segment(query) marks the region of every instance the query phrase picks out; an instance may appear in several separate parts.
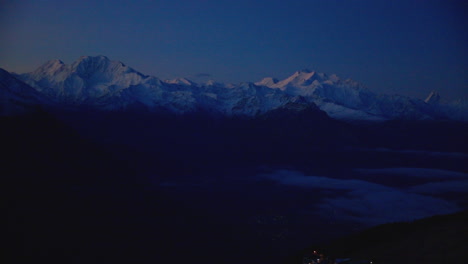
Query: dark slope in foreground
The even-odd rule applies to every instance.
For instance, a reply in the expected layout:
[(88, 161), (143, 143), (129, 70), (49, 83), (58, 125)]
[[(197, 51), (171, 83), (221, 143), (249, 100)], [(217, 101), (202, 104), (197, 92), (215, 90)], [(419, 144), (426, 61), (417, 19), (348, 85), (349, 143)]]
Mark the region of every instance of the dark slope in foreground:
[[(100, 146), (83, 139), (68, 127), (45, 114), (38, 114), (33, 116), (13, 117), (4, 117), (0, 119), (2, 165), (0, 169), (0, 199), (2, 203), (2, 214), (7, 224), (3, 226), (1, 241), (5, 245), (1, 258), (2, 263), (154, 263), (170, 260), (162, 263), (178, 263), (175, 259), (181, 249), (178, 244), (185, 242), (181, 239), (182, 234), (193, 240), (201, 236), (203, 231), (212, 223), (206, 223), (193, 210), (161, 196), (158, 190), (148, 189), (150, 185), (139, 173), (139, 169), (133, 166), (132, 159), (122, 160)], [(200, 241), (196, 249), (201, 249), (204, 241)], [(217, 251), (205, 252), (201, 254), (211, 255)], [(184, 222), (189, 220), (190, 224), (185, 226)], [(213, 234), (209, 234), (204, 238), (208, 239)], [(178, 218), (180, 223), (174, 222)], [(193, 248), (186, 251), (193, 252)]]
[(390, 264), (397, 263), (401, 264), (428, 263), (465, 263), (468, 259), (468, 212), (466, 210), (455, 214), (435, 216), (411, 222), (386, 224), (375, 227), (364, 231), (360, 233), (337, 240), (326, 246), (320, 248), (314, 247), (304, 250), (303, 254), (295, 259), (291, 259), (289, 263), (302, 263), (302, 257), (307, 255), (314, 250), (318, 250), (336, 258), (351, 258), (357, 260), (371, 260), (377, 264)]
[[(8, 259), (5, 263), (34, 263), (41, 262), (58, 263), (91, 262), (101, 255), (107, 256), (106, 247), (114, 248), (121, 240), (120, 236), (128, 236), (128, 228), (135, 219), (131, 215), (132, 205), (136, 207), (141, 206), (141, 198), (144, 194), (136, 193), (142, 186), (136, 179), (128, 176), (133, 174), (131, 168), (113, 159), (110, 154), (80, 137), (67, 127), (45, 114), (38, 114), (33, 116), (13, 117), (2, 117), (0, 121), (2, 165), (0, 175), (1, 199), (5, 206), (1, 212), (6, 218), (6, 229), (1, 238), (7, 247), (2, 256)], [(105, 248), (100, 245), (108, 243)]]
[[(279, 261), (276, 252), (267, 245), (251, 243), (253, 234), (221, 221), (223, 212), (201, 211), (166, 196), (144, 177), (150, 172), (155, 178), (185, 175), (192, 177), (220, 177), (221, 173), (243, 166), (289, 166), (316, 171), (344, 170), (358, 166), (390, 164), (396, 166), (426, 164), (433, 161), (426, 158), (409, 160), (391, 152), (386, 152), (340, 151), (345, 146), (357, 148), (391, 147), (393, 141), (403, 138), (402, 147), (417, 148), (424, 145), (423, 150), (466, 152), (466, 143), (452, 140), (466, 135), (466, 125), (440, 126), (436, 123), (429, 123), (425, 128), (415, 123), (400, 132), (398, 123), (390, 124), (397, 132), (376, 126), (356, 126), (335, 121), (312, 109), (303, 112), (274, 112), (259, 119), (214, 119), (203, 116), (159, 116), (125, 113), (115, 113), (98, 116), (93, 113), (81, 119), (65, 114), (69, 122), (77, 124), (80, 134), (47, 114), (40, 113), (32, 116), (4, 117), (0, 119), (0, 138), (2, 161), (0, 169), (0, 199), (6, 203), (4, 214), (7, 218), (7, 235), (2, 237), (8, 247), (9, 257), (15, 259), (14, 263), (35, 263), (39, 262), (58, 263), (174, 263), (186, 261), (193, 263), (254, 263)], [(447, 167), (466, 171), (466, 165), (458, 159), (433, 158), (437, 161), (443, 160)], [(438, 144), (425, 146), (420, 133), (431, 139), (432, 128), (439, 128)], [(84, 139), (84, 134), (100, 143)]]
[[(2, 213), (6, 220), (0, 240), (5, 247), (4, 254), (0, 256), (3, 263), (178, 263), (188, 260), (192, 263), (239, 263), (256, 263), (260, 260), (273, 257), (260, 252), (256, 245), (246, 245), (246, 239), (238, 236), (242, 230), (234, 229), (227, 223), (220, 222), (217, 218), (219, 213), (192, 208), (181, 202), (165, 195), (145, 178), (134, 153), (113, 146), (112, 152), (100, 145), (84, 139), (73, 130), (46, 114), (40, 113), (32, 116), (12, 117), (2, 117), (0, 121), (2, 165), (0, 169), (0, 199), (2, 203)], [(155, 159), (154, 164), (158, 165), (161, 160)], [(169, 170), (169, 164), (160, 171)], [(174, 160), (174, 167), (179, 164)]]

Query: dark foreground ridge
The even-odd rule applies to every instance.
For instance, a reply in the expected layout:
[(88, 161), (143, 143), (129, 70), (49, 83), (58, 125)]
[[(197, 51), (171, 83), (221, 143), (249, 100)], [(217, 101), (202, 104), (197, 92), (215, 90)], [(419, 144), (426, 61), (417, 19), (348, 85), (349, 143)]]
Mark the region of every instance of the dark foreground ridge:
[(380, 225), (364, 231), (335, 241), (325, 246), (319, 247), (313, 246), (304, 250), (300, 255), (290, 259), (288, 263), (308, 263), (317, 258), (311, 258), (315, 256), (320, 256), (320, 253), (313, 254), (317, 252), (323, 252), (325, 256), (330, 256), (331, 259), (343, 260), (348, 259), (348, 261), (338, 262), (336, 263), (359, 263), (390, 264), (396, 263), (400, 264), (429, 263), (464, 263), (468, 258), (468, 224), (468, 209), (455, 214), (435, 216), (411, 222), (395, 223)]
[[(207, 182), (238, 168), (279, 167), (291, 166), (315, 173), (335, 171), (341, 175), (343, 170), (370, 165), (386, 167), (420, 166), (442, 162), (448, 170), (467, 171), (464, 158), (429, 157), (408, 159), (388, 151), (367, 153), (364, 149), (375, 148), (405, 147), (417, 150), (467, 152), (464, 138), (468, 129), (466, 123), (438, 122), (386, 122), (377, 126), (348, 124), (333, 120), (313, 109), (276, 111), (257, 119), (219, 119), (203, 116), (160, 116), (126, 113), (47, 113), (39, 110), (33, 114), (13, 117), (0, 117), (0, 136), (2, 163), (0, 170), (0, 198), (4, 205), (2, 212), (6, 217), (6, 230), (0, 239), (6, 246), (7, 254), (0, 256), (14, 261), (0, 261), (2, 263), (91, 263), (214, 263), (237, 264), (278, 263), (304, 245), (280, 251), (291, 244), (292, 234), (274, 245), (270, 237), (283, 228), (283, 223), (263, 224), (266, 235), (258, 235), (259, 225), (238, 222), (241, 217), (226, 222), (232, 208), (223, 204), (217, 208), (193, 207), (178, 195), (171, 195), (159, 183), (169, 182), (178, 176), (188, 181), (195, 177), (205, 177)], [(341, 251), (342, 247), (330, 247), (329, 252), (347, 257), (359, 257), (358, 252), (371, 253), (378, 252), (369, 246), (378, 245), (377, 240), (392, 246), (401, 244), (397, 232), (389, 231), (370, 238), (348, 243), (354, 246), (348, 251)], [(242, 214), (250, 201), (246, 189), (236, 189), (232, 186), (236, 198), (231, 205), (240, 204), (235, 214)], [(217, 191), (210, 187), (186, 197), (197, 198), (199, 194)], [(437, 238), (437, 231), (421, 231), (430, 242), (432, 234)], [(249, 180), (249, 174), (235, 174)], [(311, 228), (308, 222), (301, 231)], [(249, 194), (260, 192), (257, 188)], [(376, 243), (363, 244), (365, 240)], [(439, 237), (447, 241), (453, 238)]]

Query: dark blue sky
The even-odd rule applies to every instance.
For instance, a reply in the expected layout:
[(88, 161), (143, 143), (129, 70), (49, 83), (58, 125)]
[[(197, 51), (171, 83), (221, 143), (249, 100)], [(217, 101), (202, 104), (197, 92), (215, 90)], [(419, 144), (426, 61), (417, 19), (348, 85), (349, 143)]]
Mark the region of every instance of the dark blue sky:
[(335, 73), (342, 77), (355, 79), (376, 92), (395, 93), (423, 98), (432, 90), (438, 90), (444, 98), (451, 99), (468, 95), (468, 37), (466, 16), (468, 9), (464, 1), (398, 0), (325, 0), (319, 1), (235, 0), (99, 1), (33, 0), (2, 0), (0, 8), (0, 67), (17, 72), (31, 71), (46, 61), (57, 58), (69, 64), (82, 55), (105, 55), (114, 60), (119, 60), (144, 73), (162, 78), (189, 77), (201, 73), (210, 73), (215, 80), (229, 82), (256, 81), (267, 76), (285, 78), (297, 70), (306, 68), (328, 73)]

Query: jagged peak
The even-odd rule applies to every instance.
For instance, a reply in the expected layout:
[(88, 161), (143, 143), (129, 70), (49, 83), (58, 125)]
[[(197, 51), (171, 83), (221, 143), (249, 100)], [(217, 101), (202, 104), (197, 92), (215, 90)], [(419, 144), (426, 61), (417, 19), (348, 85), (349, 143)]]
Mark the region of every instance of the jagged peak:
[(42, 65), (33, 72), (38, 73), (50, 72), (51, 73), (55, 72), (65, 66), (64, 62), (58, 59), (54, 59), (48, 61)]
[(237, 86), (240, 88), (248, 89), (253, 88), (257, 87), (256, 86), (254, 83), (250, 82), (242, 82)]
[(309, 79), (313, 77), (318, 77), (323, 78), (327, 76), (325, 73), (321, 73), (314, 70), (304, 69), (302, 70), (296, 71), (294, 74), (289, 77), (290, 78), (295, 78), (300, 77), (303, 79)]
[(310, 85), (316, 80), (320, 82), (324, 81), (329, 79), (327, 75), (323, 73), (319, 73), (315, 71), (311, 71), (307, 69), (304, 69), (306, 70), (297, 71), (292, 75), (287, 78), (272, 85), (273, 87), (282, 88), (293, 85), (294, 86), (308, 86)]
[(174, 79), (168, 79), (164, 81), (165, 83), (172, 84), (182, 85), (189, 86), (197, 85), (198, 84), (186, 78), (176, 78)]
[(214, 85), (218, 83), (214, 80), (211, 79), (207, 81), (206, 80), (205, 84), (211, 86), (209, 85)]
[(263, 81), (270, 81), (274, 83), (278, 83), (276, 82), (280, 81), (276, 78), (270, 77), (266, 77), (261, 80)]
[(297, 71), (290, 77), (301, 77), (305, 79), (309, 79), (313, 77), (317, 78), (326, 79), (328, 78), (327, 74), (315, 71), (315, 70), (304, 69), (302, 70)]
[(217, 81), (211, 79), (201, 84), (204, 86), (209, 86), (207, 87), (214, 86), (219, 87), (230, 88), (234, 87), (234, 85), (230, 83), (217, 82)]
[(329, 80), (334, 81), (332, 82), (337, 82), (341, 80), (341, 79), (338, 75), (334, 74), (333, 74), (329, 76)]
[(119, 61), (110, 60), (107, 56), (101, 55), (97, 56), (82, 56), (77, 60), (70, 65), (66, 65), (68, 66), (71, 72), (76, 72), (80, 75), (85, 76), (92, 75), (99, 72), (102, 73), (118, 73), (135, 73), (141, 76), (141, 77), (145, 77), (145, 75), (139, 72)]
[(438, 92), (434, 90), (427, 96), (427, 97), (424, 101), (429, 104), (435, 104), (439, 102), (441, 97), (440, 96)]
[(261, 80), (262, 81), (255, 82), (255, 85), (262, 86), (266, 86), (268, 87), (275, 84), (279, 82), (279, 80), (275, 78), (271, 77), (266, 77)]
[(64, 62), (62, 60), (58, 59), (54, 59), (47, 62), (49, 64), (64, 64)]

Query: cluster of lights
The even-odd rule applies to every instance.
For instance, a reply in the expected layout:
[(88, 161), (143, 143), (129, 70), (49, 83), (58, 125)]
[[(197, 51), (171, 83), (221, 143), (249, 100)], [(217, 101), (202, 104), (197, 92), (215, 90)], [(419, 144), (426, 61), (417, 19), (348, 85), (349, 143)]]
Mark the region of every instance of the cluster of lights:
[[(320, 257), (315, 260), (311, 260), (313, 261), (306, 263), (309, 264), (317, 264), (321, 263), (325, 260), (324, 258), (324, 254), (321, 254), (314, 250), (313, 253), (314, 256), (318, 256)], [(341, 262), (344, 261), (346, 262), (352, 260), (348, 258), (349, 259), (341, 259), (340, 263)], [(373, 261), (370, 261), (367, 263), (372, 264), (373, 264)], [(331, 264), (334, 264), (339, 262), (335, 262)]]

